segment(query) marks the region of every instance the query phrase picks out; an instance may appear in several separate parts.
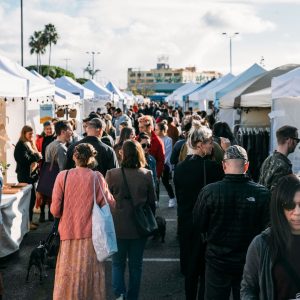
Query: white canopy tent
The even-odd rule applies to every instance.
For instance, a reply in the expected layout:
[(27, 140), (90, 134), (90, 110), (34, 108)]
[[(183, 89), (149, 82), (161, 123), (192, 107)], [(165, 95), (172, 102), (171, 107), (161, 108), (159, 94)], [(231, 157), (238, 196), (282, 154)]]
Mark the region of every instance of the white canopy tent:
[(208, 108), (208, 103), (209, 99), (208, 92), (213, 89), (217, 87), (218, 85), (225, 84), (234, 78), (235, 76), (229, 73), (229, 74), (214, 80), (202, 88), (195, 91), (190, 94), (189, 95), (189, 101), (195, 102), (199, 102), (198, 106), (200, 110), (207, 110)]
[(110, 81), (110, 82), (107, 83), (106, 88), (107, 89), (112, 93), (112, 98), (113, 104), (117, 106), (118, 107), (123, 109), (125, 107), (123, 107), (126, 103), (126, 98), (125, 96), (120, 90), (114, 83)]
[[(76, 103), (80, 103), (80, 97), (71, 93), (56, 86), (55, 85), (55, 89), (54, 102), (55, 104), (60, 106), (67, 105), (71, 105)], [(35, 70), (31, 70), (32, 73), (39, 78), (44, 81), (49, 82), (54, 85), (55, 81), (54, 79), (53, 82), (42, 76), (37, 72)]]
[(171, 105), (176, 106), (176, 105), (183, 106), (183, 101), (184, 101), (183, 97), (193, 92), (198, 89), (201, 85), (199, 84), (194, 83), (190, 82), (192, 83), (187, 83), (177, 89), (171, 94), (168, 96), (167, 96), (165, 100)]
[(271, 87), (269, 87), (255, 92), (241, 95), (241, 107), (270, 107), (272, 102)]
[(78, 103), (80, 103), (80, 97), (58, 87), (55, 87), (55, 104), (60, 105), (68, 105)]
[(29, 98), (36, 98), (34, 99), (41, 97), (53, 96), (54, 94), (54, 86), (32, 74), (31, 72), (24, 68), (20, 65), (12, 61), (5, 57), (1, 56), (0, 57), (0, 69), (14, 76), (28, 80), (29, 90), (27, 96)]
[(86, 115), (93, 111), (96, 111), (98, 107), (99, 108), (104, 109), (105, 107), (106, 102), (111, 100), (113, 96), (111, 92), (106, 88), (104, 87), (99, 83), (94, 80), (88, 80), (87, 82), (83, 84), (84, 87), (94, 91), (95, 95), (95, 99), (85, 100), (85, 107), (84, 107)]
[[(270, 113), (270, 117), (272, 121), (271, 140), (271, 144), (272, 150), (275, 150), (277, 143), (275, 134), (276, 134), (277, 129), (285, 125), (288, 125), (297, 127), (299, 132), (300, 126), (300, 121), (299, 117), (300, 109), (300, 67), (282, 75), (272, 79), (272, 112)], [(300, 150), (297, 146), (294, 153), (289, 155), (289, 159), (290, 159), (293, 165), (293, 172), (300, 175)]]
[[(0, 56), (0, 69), (2, 76), (6, 78), (6, 81), (1, 82), (1, 90), (2, 89), (6, 88), (7, 98), (8, 96), (8, 89), (12, 90), (9, 95), (13, 98), (7, 100), (3, 106), (4, 110), (2, 114), (5, 118), (1, 122), (5, 131), (1, 135), (5, 134), (10, 142), (7, 141), (4, 146), (6, 153), (6, 161), (11, 165), (7, 173), (7, 180), (14, 183), (16, 180), (15, 168), (16, 166), (13, 154), (13, 147), (9, 145), (17, 143), (22, 127), (26, 124), (32, 126), (35, 133), (40, 132), (42, 127), (40, 123), (40, 106), (44, 103), (52, 103), (54, 95), (54, 86), (49, 83), (49, 82), (42, 80), (20, 65), (3, 56)], [(9, 86), (7, 82), (13, 78), (16, 78), (14, 86)], [(7, 86), (2, 86), (6, 82)]]
[(50, 83), (55, 84), (55, 79), (54, 79), (48, 75), (45, 77)]
[(219, 105), (220, 109), (226, 109), (233, 108), (234, 106), (234, 102), (236, 97), (240, 95), (244, 90), (252, 84), (259, 78), (263, 75), (261, 74), (252, 78), (251, 78), (245, 82), (243, 82), (239, 85), (237, 86), (231, 91), (226, 94), (219, 99)]
[(66, 76), (62, 76), (62, 77), (56, 79), (55, 82), (55, 86), (56, 86), (69, 92), (80, 97), (80, 99), (92, 99), (95, 97), (95, 93), (91, 90), (86, 88), (82, 85), (77, 82), (70, 77)]
[(27, 80), (24, 78), (17, 77), (11, 74), (0, 69), (0, 97), (26, 97), (28, 93)]
[(108, 89), (104, 87), (99, 83), (94, 80), (88, 80), (87, 82), (83, 84), (84, 87), (94, 91), (96, 100), (97, 99), (103, 100), (107, 100), (107, 101), (112, 99), (112, 94)]

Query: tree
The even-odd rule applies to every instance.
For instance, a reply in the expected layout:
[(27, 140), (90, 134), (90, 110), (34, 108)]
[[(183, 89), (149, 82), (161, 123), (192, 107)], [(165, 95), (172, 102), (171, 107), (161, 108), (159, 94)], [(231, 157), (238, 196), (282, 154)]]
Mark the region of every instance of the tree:
[[(67, 76), (72, 78), (75, 79), (75, 77), (74, 73), (57, 66), (51, 66), (50, 68), (49, 75), (53, 78), (59, 78), (63, 76)], [(49, 67), (48, 65), (41, 65), (40, 68), (40, 74), (44, 76), (47, 76)], [(28, 66), (25, 68), (30, 71), (32, 70), (36, 70), (37, 72), (37, 67), (32, 65)]]
[(59, 36), (57, 32), (56, 28), (53, 24), (49, 23), (50, 24), (45, 25), (44, 32), (44, 37), (47, 45), (49, 45), (49, 62), (48, 74), (49, 76), (49, 72), (51, 63), (51, 56), (52, 44), (56, 45), (59, 38)]
[(36, 54), (37, 56), (37, 70), (40, 74), (41, 57), (41, 54), (44, 54), (46, 50), (46, 44), (45, 37), (42, 31), (34, 31), (33, 35), (31, 36), (30, 36), (29, 40), (30, 54)]
[(84, 70), (85, 74), (86, 72), (91, 76), (92, 80), (96, 74), (102, 70), (99, 69), (93, 70), (90, 65), (90, 62), (88, 65)]

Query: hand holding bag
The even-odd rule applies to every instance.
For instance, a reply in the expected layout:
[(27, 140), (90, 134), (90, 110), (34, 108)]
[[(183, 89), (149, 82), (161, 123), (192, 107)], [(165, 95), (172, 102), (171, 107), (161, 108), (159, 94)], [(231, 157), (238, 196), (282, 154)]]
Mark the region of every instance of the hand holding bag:
[(157, 223), (152, 211), (148, 203), (144, 204), (137, 205), (135, 206), (132, 199), (127, 181), (124, 170), (125, 169), (121, 168), (124, 182), (126, 190), (127, 190), (128, 199), (129, 199), (133, 208), (134, 215), (135, 221), (138, 231), (141, 236), (146, 237), (152, 235), (154, 231), (158, 229)]
[[(112, 216), (109, 205), (106, 198), (105, 194), (99, 181), (97, 174), (94, 171), (94, 202), (92, 216), (92, 240), (98, 261), (102, 262), (103, 261), (118, 251), (116, 238), (115, 229)], [(105, 200), (105, 204), (101, 207), (97, 204), (96, 199), (96, 191), (95, 186), (96, 178), (97, 178), (102, 194)]]

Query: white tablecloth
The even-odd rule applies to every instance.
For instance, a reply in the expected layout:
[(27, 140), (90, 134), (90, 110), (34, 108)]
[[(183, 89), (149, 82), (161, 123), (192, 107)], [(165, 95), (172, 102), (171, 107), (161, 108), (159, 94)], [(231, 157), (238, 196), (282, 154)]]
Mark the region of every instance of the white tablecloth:
[(31, 185), (28, 185), (19, 192), (15, 194), (10, 195), (6, 194), (2, 194), (2, 199), (0, 205), (0, 257), (6, 256), (18, 250), (24, 236), (29, 230), (28, 226), (29, 222), (29, 210), (31, 191)]

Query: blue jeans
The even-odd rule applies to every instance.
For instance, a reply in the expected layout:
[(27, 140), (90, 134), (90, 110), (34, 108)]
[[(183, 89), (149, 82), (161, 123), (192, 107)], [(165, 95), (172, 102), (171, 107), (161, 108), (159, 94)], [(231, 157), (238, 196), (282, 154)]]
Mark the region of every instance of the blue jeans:
[[(126, 299), (133, 300), (138, 299), (142, 270), (143, 254), (147, 238), (140, 238), (138, 239), (117, 239), (118, 251), (112, 258), (112, 283), (113, 291), (116, 297), (119, 297), (122, 293)], [(126, 292), (125, 278), (126, 260), (128, 256), (129, 276), (129, 280), (128, 289)]]

